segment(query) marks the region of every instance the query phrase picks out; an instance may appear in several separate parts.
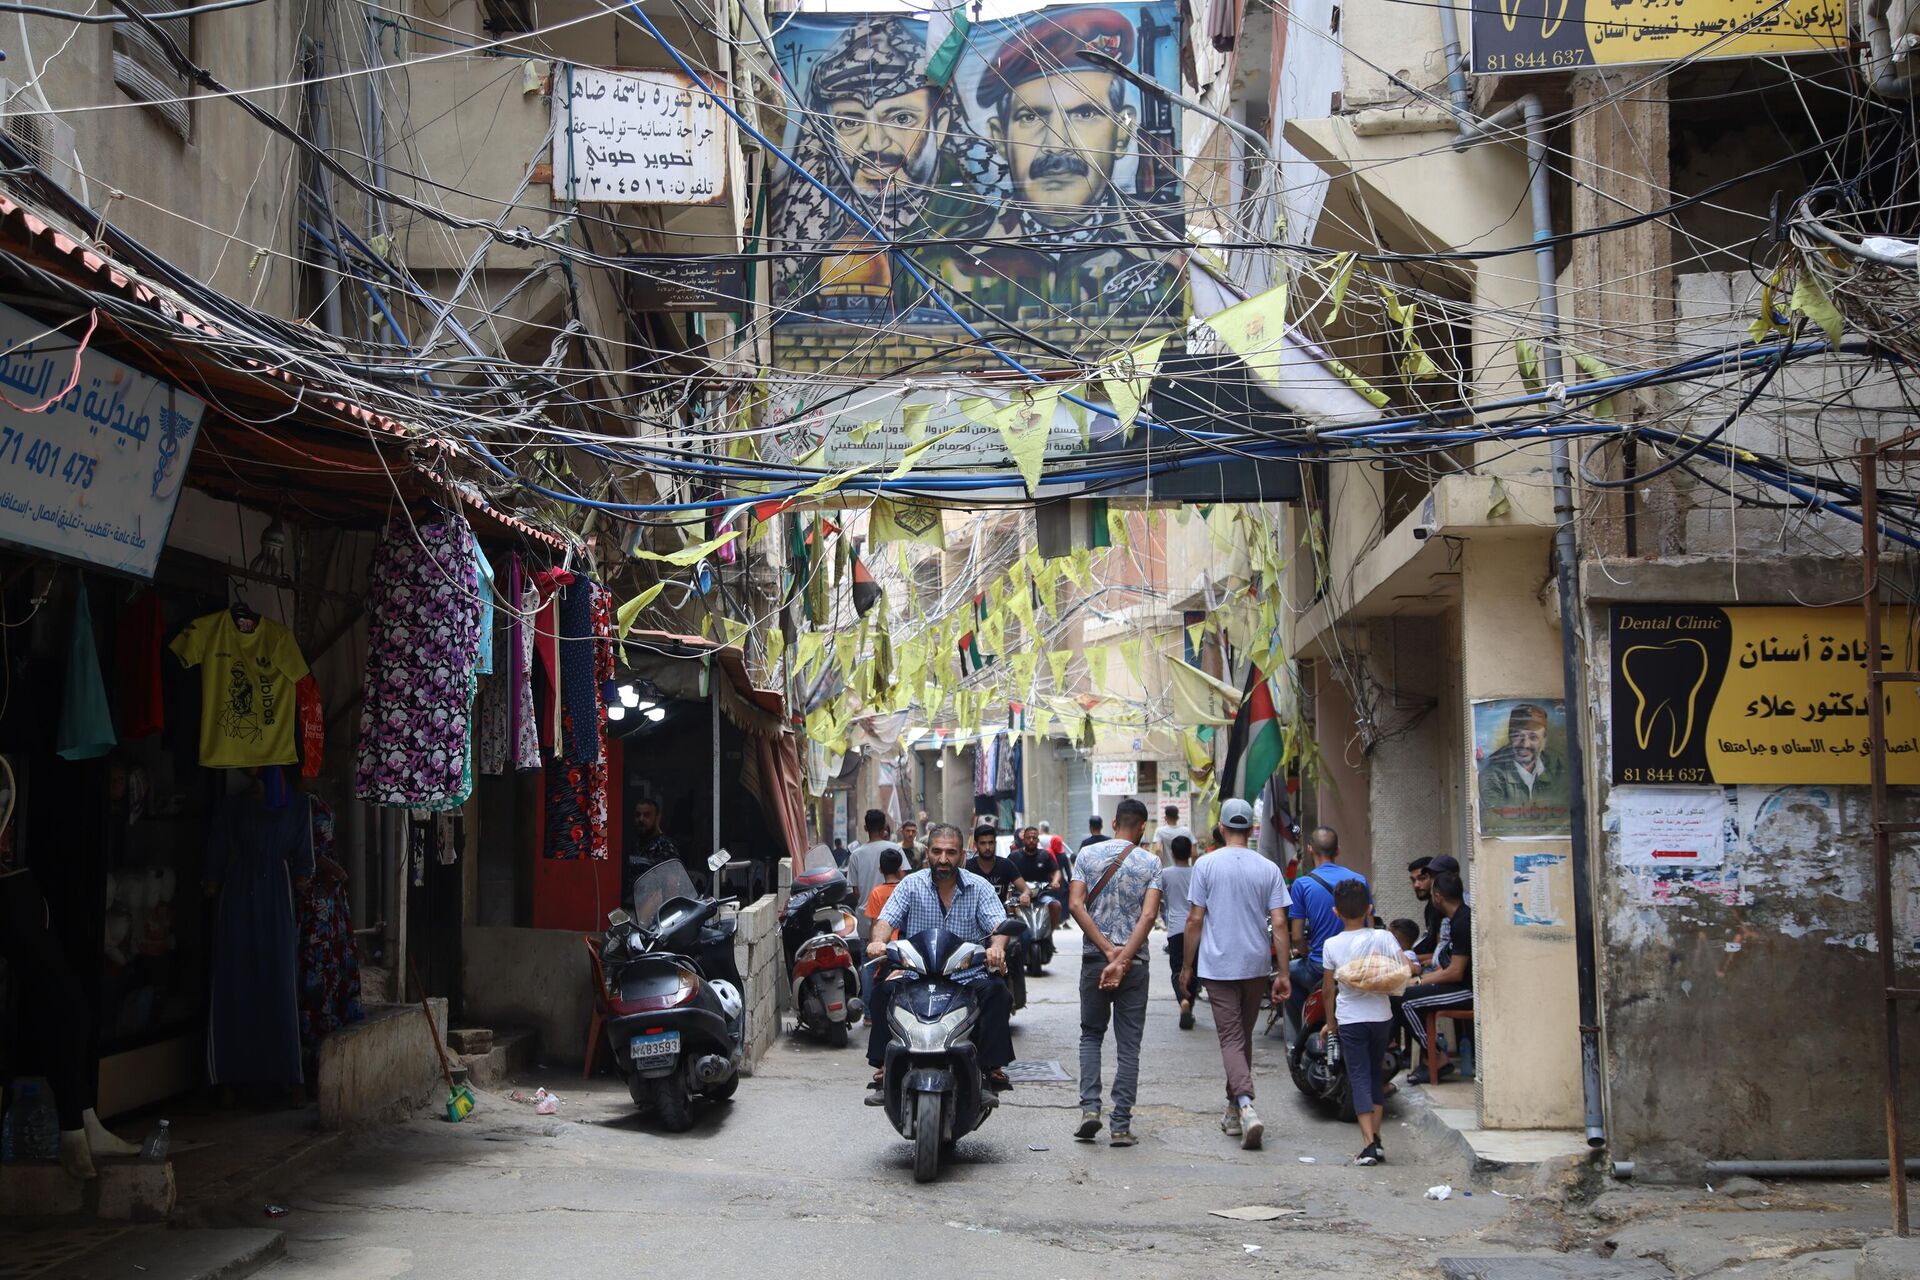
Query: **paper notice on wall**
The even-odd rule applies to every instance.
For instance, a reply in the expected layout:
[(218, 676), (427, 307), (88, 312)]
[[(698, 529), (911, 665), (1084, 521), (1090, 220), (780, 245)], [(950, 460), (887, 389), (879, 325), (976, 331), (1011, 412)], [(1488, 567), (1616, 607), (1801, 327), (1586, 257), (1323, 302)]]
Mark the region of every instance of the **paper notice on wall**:
[(1569, 854), (1536, 853), (1515, 855), (1511, 888), (1512, 924), (1517, 927), (1542, 928), (1564, 928), (1567, 923), (1561, 904), (1568, 900), (1570, 893)]
[(1723, 787), (1616, 787), (1610, 800), (1619, 822), (1618, 849), (1622, 865), (1637, 868), (1719, 867), (1725, 860), (1728, 808)]

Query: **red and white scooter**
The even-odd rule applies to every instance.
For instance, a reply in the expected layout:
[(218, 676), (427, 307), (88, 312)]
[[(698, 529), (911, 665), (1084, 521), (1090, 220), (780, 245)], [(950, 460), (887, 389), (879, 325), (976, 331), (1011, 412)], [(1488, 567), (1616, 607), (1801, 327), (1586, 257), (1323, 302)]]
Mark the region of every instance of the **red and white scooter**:
[(809, 849), (782, 918), (783, 942), (791, 981), (793, 1002), (800, 1027), (822, 1036), (834, 1048), (849, 1044), (851, 1026), (862, 1017), (860, 947), (856, 917), (849, 908), (852, 888), (824, 845)]

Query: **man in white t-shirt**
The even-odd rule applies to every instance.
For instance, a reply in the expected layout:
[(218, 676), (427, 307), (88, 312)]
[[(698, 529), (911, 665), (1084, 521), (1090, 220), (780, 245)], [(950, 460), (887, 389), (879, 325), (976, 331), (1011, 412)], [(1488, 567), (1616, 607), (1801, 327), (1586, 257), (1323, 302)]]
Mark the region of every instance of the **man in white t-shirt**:
[(1230, 1136), (1239, 1136), (1244, 1149), (1260, 1148), (1264, 1129), (1254, 1109), (1252, 1054), (1254, 1030), (1262, 1003), (1269, 990), (1276, 1004), (1288, 998), (1290, 982), (1286, 966), (1274, 964), (1274, 939), (1287, 939), (1288, 890), (1279, 868), (1247, 846), (1254, 822), (1253, 808), (1244, 800), (1230, 799), (1220, 809), (1224, 846), (1196, 863), (1190, 887), (1180, 988), (1190, 998), (1196, 973), (1204, 981), (1225, 1068), (1227, 1104), (1220, 1126)]
[(863, 908), (872, 891), (884, 878), (879, 866), (880, 855), (887, 849), (901, 850), (901, 846), (889, 838), (890, 823), (885, 812), (871, 808), (864, 814), (865, 841), (852, 849), (844, 871), (850, 885), (859, 936), (864, 940), (870, 937), (871, 921), (865, 916)]
[(1172, 843), (1174, 839), (1184, 837), (1191, 841), (1193, 836), (1191, 829), (1180, 823), (1177, 805), (1166, 805), (1163, 811), (1164, 820), (1156, 830), (1155, 841), (1163, 866), (1172, 865)]

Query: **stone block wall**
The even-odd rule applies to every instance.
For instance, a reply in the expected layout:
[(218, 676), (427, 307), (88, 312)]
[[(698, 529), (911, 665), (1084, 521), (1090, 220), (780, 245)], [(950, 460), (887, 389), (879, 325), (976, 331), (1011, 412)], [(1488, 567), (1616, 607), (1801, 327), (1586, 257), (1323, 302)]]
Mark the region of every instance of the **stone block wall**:
[[(365, 1020), (337, 1030), (321, 1042), (316, 1092), (322, 1129), (351, 1129), (398, 1118), (422, 1106), (444, 1103), (447, 1091), (438, 1055), (419, 1004), (369, 1007)], [(437, 997), (428, 1001), (444, 1044), (447, 1021), (447, 1000)]]
[(743, 1071), (749, 1075), (779, 1034), (781, 995), (787, 981), (778, 920), (785, 896), (785, 890), (764, 896), (739, 911), (735, 943), (735, 963), (745, 983), (744, 999), (747, 1012), (747, 1035), (743, 1059)]

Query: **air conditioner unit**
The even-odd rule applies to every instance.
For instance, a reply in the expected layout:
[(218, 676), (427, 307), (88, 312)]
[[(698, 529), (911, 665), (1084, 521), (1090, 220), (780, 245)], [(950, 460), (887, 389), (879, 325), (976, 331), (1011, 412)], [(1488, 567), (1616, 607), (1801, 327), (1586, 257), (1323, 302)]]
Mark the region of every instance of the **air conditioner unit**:
[(71, 192), (78, 189), (78, 165), (75, 132), (71, 125), (55, 116), (35, 113), (28, 108), (37, 101), (14, 82), (0, 77), (0, 131), (25, 152), (30, 160), (48, 179)]

